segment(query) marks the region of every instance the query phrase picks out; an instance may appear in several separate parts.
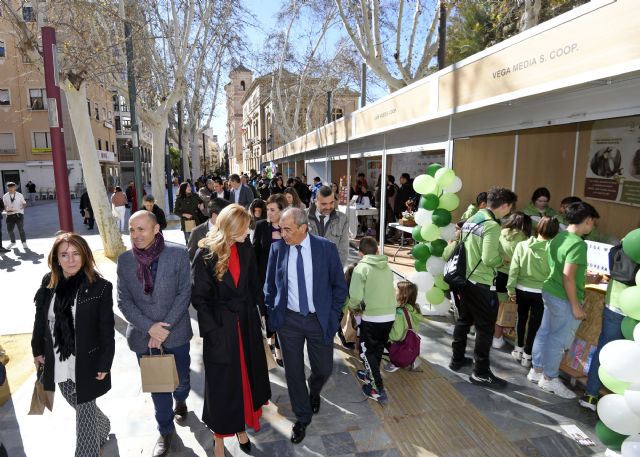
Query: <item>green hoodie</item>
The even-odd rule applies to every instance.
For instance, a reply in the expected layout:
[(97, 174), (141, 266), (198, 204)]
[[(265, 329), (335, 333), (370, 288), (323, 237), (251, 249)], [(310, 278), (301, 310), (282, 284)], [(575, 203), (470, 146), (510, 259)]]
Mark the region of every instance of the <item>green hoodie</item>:
[(408, 328), (406, 317), (402, 308), (406, 308), (409, 314), (413, 330), (417, 333), (419, 329), (419, 325), (422, 320), (421, 314), (411, 305), (405, 305), (396, 307), (395, 319), (389, 337), (389, 341), (394, 342), (403, 341), (406, 336)]
[(472, 217), (466, 221), (462, 229), (461, 239), (464, 241), (469, 231), (473, 233), (465, 240), (466, 263), (467, 278), (471, 281), (490, 286), (494, 284), (495, 270), (502, 262), (502, 257), (499, 251), (500, 225), (491, 211), (487, 209), (482, 209)]
[(510, 294), (515, 294), (515, 290), (517, 286), (535, 291), (541, 292), (545, 280), (551, 271), (548, 262), (548, 252), (549, 240), (540, 239), (536, 237), (532, 237), (517, 244), (511, 260), (507, 285), (507, 289)]
[(461, 220), (465, 221), (467, 220), (477, 213), (479, 209), (478, 208), (475, 204), (471, 203), (467, 208), (463, 215), (462, 214)]
[(365, 307), (363, 314), (363, 320), (374, 322), (387, 322), (394, 321), (396, 308), (395, 289), (392, 272), (388, 264), (388, 258), (384, 255), (365, 255), (356, 266), (352, 275), (349, 291), (348, 307), (352, 309), (358, 309), (361, 301), (364, 301)]
[(513, 254), (517, 244), (523, 241), (527, 240), (527, 236), (521, 231), (514, 229), (505, 228), (501, 230), (500, 239), (500, 252), (503, 259), (503, 264), (497, 270), (503, 273), (509, 274), (509, 264), (513, 256)]
[(521, 209), (523, 213), (532, 217), (542, 217), (546, 216), (550, 217), (555, 216), (558, 214), (553, 208), (547, 207), (543, 213), (535, 206), (533, 202), (530, 202), (527, 206)]

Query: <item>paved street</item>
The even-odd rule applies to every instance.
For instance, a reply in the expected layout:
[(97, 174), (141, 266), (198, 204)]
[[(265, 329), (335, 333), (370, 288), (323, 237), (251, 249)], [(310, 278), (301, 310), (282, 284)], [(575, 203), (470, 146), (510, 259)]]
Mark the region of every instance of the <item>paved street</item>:
[[(468, 384), (468, 371), (457, 375), (445, 368), (450, 354), (449, 318), (438, 318), (421, 326), (423, 358), (428, 362), (423, 372), (401, 378), (391, 374), (384, 375), (387, 380), (409, 379), (406, 384), (390, 384), (390, 400), (410, 411), (420, 407), (420, 416), (435, 424), (408, 438), (424, 443), (442, 438), (430, 436), (437, 425), (453, 419), (427, 411), (444, 399), (427, 397), (422, 405), (411, 404), (410, 390), (429, 387), (428, 392), (440, 392), (429, 384), (436, 376), (454, 389), (469, 417), (483, 417), (488, 419), (485, 436), (467, 435), (475, 450), (437, 453), (426, 444), (414, 447), (411, 453), (399, 451), (401, 443), (392, 439), (396, 432), (418, 417), (392, 409), (383, 410), (376, 404), (363, 398), (346, 353), (340, 349), (335, 351), (334, 373), (323, 394), (321, 411), (309, 428), (307, 437), (302, 444), (294, 447), (289, 441), (292, 417), (283, 370), (279, 368), (270, 373), (273, 400), (264, 410), (262, 431), (251, 435), (256, 456), (308, 455), (313, 456), (355, 456), (368, 457), (408, 455), (492, 455), (482, 451), (484, 440), (504, 440), (521, 452), (502, 455), (548, 456), (572, 456), (603, 455), (603, 446), (581, 447), (559, 429), (562, 424), (575, 424), (594, 439), (595, 415), (580, 408), (575, 400), (563, 400), (541, 391), (525, 379), (526, 370), (514, 364), (507, 349), (492, 352), (494, 372), (510, 381), (509, 389), (493, 392)], [(51, 242), (48, 238), (57, 230), (56, 203), (45, 202), (27, 210), (26, 225), (29, 249), (25, 252), (20, 245), (7, 255), (0, 255), (0, 283), (4, 292), (0, 305), (0, 335), (27, 334), (31, 332), (34, 311), (32, 298), (46, 269), (46, 258)], [(115, 306), (116, 317), (116, 355), (113, 368), (113, 389), (97, 402), (112, 421), (111, 437), (103, 452), (105, 457), (150, 455), (156, 436), (153, 408), (149, 394), (141, 393), (139, 372), (135, 357), (128, 349), (123, 334), (126, 324)], [(28, 416), (33, 377), (21, 385), (12, 387), (13, 396), (0, 410), (0, 438), (10, 457), (55, 455), (62, 456), (72, 455), (74, 446), (75, 417), (73, 412), (60, 395), (56, 396), (55, 412), (39, 416)], [(192, 392), (187, 402), (191, 412), (185, 424), (177, 427), (178, 433), (171, 456), (203, 456), (212, 454), (211, 434), (199, 419), (202, 410), (203, 380), (201, 340), (197, 335), (197, 325), (192, 312), (193, 339), (191, 349)], [(76, 199), (73, 203), (75, 228), (86, 237), (96, 254), (102, 274), (115, 284), (115, 263), (101, 256), (99, 236), (87, 230), (80, 219)], [(227, 439), (227, 455), (243, 456), (234, 439)], [(175, 229), (164, 232), (168, 240), (184, 243), (182, 233)]]

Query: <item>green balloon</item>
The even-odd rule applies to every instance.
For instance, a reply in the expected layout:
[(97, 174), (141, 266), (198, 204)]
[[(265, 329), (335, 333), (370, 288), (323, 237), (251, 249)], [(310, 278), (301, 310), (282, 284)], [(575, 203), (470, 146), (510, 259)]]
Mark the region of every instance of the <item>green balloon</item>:
[(440, 236), (440, 231), (438, 226), (432, 223), (422, 226), (420, 234), (425, 241), (432, 241), (436, 239)]
[(442, 188), (448, 187), (454, 182), (455, 178), (455, 174), (453, 170), (445, 167), (438, 169), (434, 177), (437, 184)]
[(617, 394), (623, 394), (626, 389), (633, 383), (630, 382), (622, 381), (615, 378), (608, 374), (604, 369), (601, 364), (598, 370), (598, 375), (603, 385), (608, 389), (613, 392)]
[(453, 211), (459, 207), (460, 201), (459, 197), (454, 193), (444, 193), (440, 198), (439, 207), (449, 211)]
[(447, 244), (446, 240), (440, 239), (436, 239), (430, 243), (430, 254), (436, 257), (441, 257), (445, 248), (446, 248)]
[(416, 225), (412, 230), (412, 237), (415, 241), (420, 242), (422, 242), (427, 241), (422, 237), (421, 232), (422, 226), (418, 225)]
[(440, 203), (440, 200), (437, 195), (433, 194), (422, 195), (419, 202), (419, 206), (424, 209), (430, 211), (437, 209)]
[(413, 182), (413, 187), (415, 191), (419, 194), (423, 194), (437, 193), (439, 189), (435, 179), (431, 176), (424, 174), (416, 177)]
[(597, 436), (604, 445), (614, 450), (620, 450), (623, 442), (627, 437), (627, 436), (618, 433), (610, 429), (602, 422), (598, 421), (595, 427), (595, 431)]
[(445, 227), (451, 223), (452, 217), (450, 212), (442, 208), (437, 208), (439, 209), (434, 210), (432, 216), (432, 222), (439, 227)]
[(633, 286), (626, 289), (620, 294), (619, 301), (621, 310), (628, 316), (634, 319), (640, 320), (640, 286)]
[(426, 294), (426, 298), (429, 303), (433, 305), (437, 305), (442, 303), (445, 297), (443, 291), (437, 287), (432, 287)]
[(414, 265), (417, 272), (426, 272), (427, 270), (426, 261), (422, 260), (415, 260)]
[(438, 275), (434, 277), (434, 283), (436, 287), (445, 291), (449, 290), (450, 287), (448, 283), (444, 280), (444, 276), (442, 275)]
[(426, 173), (434, 178), (437, 171), (442, 168), (442, 165), (435, 163), (429, 164), (426, 170)]
[(640, 227), (630, 232), (626, 235), (622, 241), (623, 250), (627, 256), (628, 256), (635, 262), (640, 264)]
[(424, 243), (418, 243), (412, 248), (411, 255), (417, 260), (425, 261), (430, 257), (431, 253), (430, 249), (428, 245)]
[(633, 341), (634, 340), (633, 336), (633, 332), (635, 328), (639, 321), (630, 317), (625, 316), (622, 321), (621, 326), (621, 330), (623, 335), (625, 339)]

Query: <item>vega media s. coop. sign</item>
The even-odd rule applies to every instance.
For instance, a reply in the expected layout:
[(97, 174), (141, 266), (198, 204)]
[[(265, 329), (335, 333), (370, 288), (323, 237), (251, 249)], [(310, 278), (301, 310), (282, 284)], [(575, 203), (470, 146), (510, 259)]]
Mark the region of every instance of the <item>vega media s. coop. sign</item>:
[(595, 122), (592, 130), (589, 157), (587, 167), (584, 193), (585, 197), (633, 205), (640, 205), (640, 116), (605, 120)]

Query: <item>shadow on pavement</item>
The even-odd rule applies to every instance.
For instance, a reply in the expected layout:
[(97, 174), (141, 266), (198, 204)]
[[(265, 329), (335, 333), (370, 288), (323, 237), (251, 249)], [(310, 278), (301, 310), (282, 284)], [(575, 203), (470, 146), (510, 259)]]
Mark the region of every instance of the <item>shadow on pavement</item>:
[(7, 254), (0, 254), (0, 270), (5, 270), (8, 272), (12, 272), (16, 271), (16, 267), (20, 265), (21, 265), (22, 262), (15, 259), (6, 255)]

